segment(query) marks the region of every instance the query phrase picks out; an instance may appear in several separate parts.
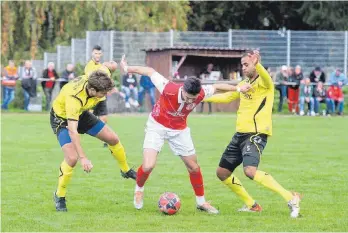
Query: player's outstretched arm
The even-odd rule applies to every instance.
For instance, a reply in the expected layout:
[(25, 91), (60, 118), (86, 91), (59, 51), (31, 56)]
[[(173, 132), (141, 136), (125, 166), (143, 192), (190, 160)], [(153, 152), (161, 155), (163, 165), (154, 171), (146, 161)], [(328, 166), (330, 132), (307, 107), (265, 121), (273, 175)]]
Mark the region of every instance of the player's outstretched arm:
[(67, 126), (72, 143), (73, 144), (81, 162), (82, 168), (83, 166), (84, 171), (89, 172), (90, 172), (93, 167), (93, 166), (89, 160), (88, 159), (83, 150), (80, 142), (80, 138), (79, 134), (77, 130), (78, 125), (78, 121), (74, 120), (68, 120), (68, 126)]
[(215, 91), (227, 91), (240, 92), (244, 93), (252, 89), (252, 86), (250, 84), (246, 83), (243, 84), (239, 86), (237, 85), (223, 84), (214, 84), (212, 85)]
[(265, 87), (270, 88), (274, 86), (273, 81), (271, 77), (267, 71), (261, 64), (261, 57), (259, 53), (260, 52), (256, 50), (252, 52), (254, 53), (250, 55), (254, 61), (256, 71), (261, 78), (263, 82)]
[(236, 92), (231, 91), (220, 94), (217, 94), (205, 99), (204, 98), (204, 102), (221, 103), (228, 103), (233, 101), (239, 98), (240, 94), (241, 93), (237, 92)]
[(161, 94), (163, 91), (164, 87), (169, 81), (161, 75), (154, 69), (150, 67), (140, 66), (128, 66), (127, 61), (126, 63), (125, 55), (123, 55), (121, 60), (120, 63), (120, 68), (126, 73), (135, 73), (141, 75), (149, 76), (152, 82), (156, 87), (159, 91)]

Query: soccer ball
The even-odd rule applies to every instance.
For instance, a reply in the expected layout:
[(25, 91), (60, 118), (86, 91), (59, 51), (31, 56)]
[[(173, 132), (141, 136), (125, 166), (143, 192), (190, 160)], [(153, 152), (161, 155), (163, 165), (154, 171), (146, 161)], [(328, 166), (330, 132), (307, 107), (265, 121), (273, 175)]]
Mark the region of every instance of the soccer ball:
[(175, 193), (167, 192), (161, 195), (159, 200), (158, 202), (158, 206), (160, 211), (165, 214), (172, 215), (176, 213), (180, 208), (181, 206), (181, 202), (179, 198)]

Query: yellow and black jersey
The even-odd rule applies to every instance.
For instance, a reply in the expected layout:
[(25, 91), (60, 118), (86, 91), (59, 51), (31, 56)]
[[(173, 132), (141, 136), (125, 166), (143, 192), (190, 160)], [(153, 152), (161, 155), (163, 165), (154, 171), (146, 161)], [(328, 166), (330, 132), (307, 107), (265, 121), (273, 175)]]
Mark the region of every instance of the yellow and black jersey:
[(109, 69), (105, 66), (100, 63), (96, 63), (95, 61), (91, 60), (86, 64), (84, 71), (85, 75), (87, 75), (87, 76), (93, 72), (97, 70), (101, 70), (107, 73), (109, 77), (111, 77), (111, 73)]
[(251, 82), (248, 79), (244, 80), (238, 84), (239, 86), (249, 82), (253, 88), (246, 93), (232, 92), (227, 92), (222, 94), (218, 94), (211, 97), (205, 100), (206, 102), (227, 103), (240, 98), (240, 105), (237, 114), (237, 118), (236, 131), (240, 133), (260, 133), (272, 136), (272, 110), (274, 98), (274, 87), (273, 80), (263, 66), (259, 62), (256, 66), (256, 70), (259, 76)]
[(86, 75), (83, 75), (69, 83), (64, 86), (54, 101), (52, 107), (55, 114), (61, 118), (71, 120), (79, 120), (79, 116), (85, 111), (91, 109), (98, 103), (106, 99), (105, 97), (102, 98), (92, 97), (88, 95), (87, 88), (88, 79)]

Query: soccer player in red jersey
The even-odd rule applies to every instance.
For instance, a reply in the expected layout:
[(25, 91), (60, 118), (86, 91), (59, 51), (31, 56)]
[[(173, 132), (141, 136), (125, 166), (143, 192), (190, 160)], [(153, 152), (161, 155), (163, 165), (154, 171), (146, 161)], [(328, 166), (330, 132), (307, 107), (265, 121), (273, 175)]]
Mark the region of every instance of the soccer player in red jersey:
[(148, 119), (146, 126), (146, 133), (143, 146), (143, 163), (138, 169), (134, 199), (134, 205), (137, 210), (143, 208), (144, 189), (144, 185), (155, 165), (158, 153), (160, 152), (165, 140), (168, 141), (170, 147), (174, 154), (180, 157), (184, 163), (189, 173), (190, 180), (196, 196), (197, 209), (214, 214), (218, 214), (218, 210), (205, 200), (204, 193), (203, 177), (199, 166), (197, 162), (197, 157), (190, 133), (190, 129), (187, 125), (186, 120), (190, 112), (205, 98), (212, 96), (216, 90), (223, 91), (233, 91), (246, 92), (252, 87), (248, 84), (238, 87), (226, 84), (219, 84), (202, 86), (200, 80), (196, 78), (187, 78), (183, 84), (177, 84), (166, 79), (152, 68), (139, 66), (128, 66), (123, 55), (120, 65), (124, 72), (137, 73), (137, 74), (149, 76), (151, 80), (161, 94)]

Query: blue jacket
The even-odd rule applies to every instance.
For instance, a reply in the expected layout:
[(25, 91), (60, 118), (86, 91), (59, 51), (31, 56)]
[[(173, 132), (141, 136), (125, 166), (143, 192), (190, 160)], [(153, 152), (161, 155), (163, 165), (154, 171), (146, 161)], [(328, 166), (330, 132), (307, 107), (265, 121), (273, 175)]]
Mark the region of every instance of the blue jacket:
[(338, 82), (342, 82), (343, 84), (347, 84), (347, 79), (343, 73), (340, 73), (340, 76), (336, 76), (336, 72), (332, 72), (334, 73), (331, 73), (329, 81), (330, 84), (333, 85), (338, 84)]

